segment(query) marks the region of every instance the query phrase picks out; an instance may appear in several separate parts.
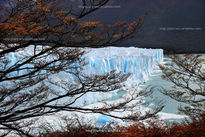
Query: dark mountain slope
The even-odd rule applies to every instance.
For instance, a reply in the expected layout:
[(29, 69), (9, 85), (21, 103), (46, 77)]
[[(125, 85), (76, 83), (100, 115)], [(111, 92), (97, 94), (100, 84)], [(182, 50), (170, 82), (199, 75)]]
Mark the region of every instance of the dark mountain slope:
[[(184, 52), (195, 53), (205, 53), (205, 0), (110, 0), (107, 6), (109, 7), (104, 7), (94, 13), (91, 14), (85, 19), (94, 21), (97, 20), (102, 22), (105, 24), (112, 24), (116, 22), (127, 21), (132, 21), (138, 18), (147, 10), (149, 11), (144, 23), (138, 34), (136, 38), (133, 39), (121, 44), (117, 46), (135, 46), (145, 48), (162, 48), (166, 50), (172, 50), (176, 51), (180, 50)], [(80, 0), (60, 0), (59, 4), (58, 6), (62, 8), (68, 7), (72, 4), (74, 9), (79, 9), (80, 4)], [(4, 0), (0, 0), (1, 4), (4, 4)], [(171, 28), (173, 30), (164, 30), (167, 28)], [(198, 30), (195, 29), (198, 28)]]
[[(124, 21), (122, 20), (130, 21), (140, 16), (146, 9), (150, 10), (143, 26), (140, 31), (137, 38), (134, 39), (120, 45), (118, 46), (135, 46), (147, 48), (162, 48), (166, 50), (172, 50), (176, 51), (180, 50), (184, 52), (192, 52), (190, 53), (199, 52), (205, 52), (205, 0), (113, 0), (107, 5), (114, 8), (103, 8), (97, 12), (92, 14), (87, 18), (90, 20), (99, 20), (106, 24), (111, 24), (117, 22)], [(176, 30), (160, 30), (161, 27), (174, 29)], [(118, 6), (118, 9), (113, 7)], [(181, 30), (184, 28), (185, 30)]]

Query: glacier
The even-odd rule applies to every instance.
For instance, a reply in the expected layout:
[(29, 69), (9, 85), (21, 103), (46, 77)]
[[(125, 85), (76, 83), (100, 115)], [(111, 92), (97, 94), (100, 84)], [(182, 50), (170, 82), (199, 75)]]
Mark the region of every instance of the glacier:
[[(85, 48), (86, 54), (82, 58), (88, 63), (84, 68), (83, 72), (88, 75), (102, 75), (107, 73), (112, 70), (116, 70), (116, 72), (131, 73), (131, 75), (128, 79), (125, 84), (132, 86), (148, 81), (150, 76), (153, 71), (159, 64), (163, 63), (163, 49), (147, 49), (132, 47), (107, 47), (105, 48)], [(85, 104), (85, 100), (87, 106), (94, 105), (98, 102), (107, 98), (109, 98), (118, 95), (117, 91), (114, 91), (110, 93), (88, 93), (81, 97), (74, 105), (86, 107)], [(6, 67), (8, 67), (16, 63), (23, 56), (31, 56), (33, 52), (29, 50), (34, 48), (31, 47), (26, 50), (19, 53), (11, 53), (5, 57), (12, 62)], [(102, 124), (111, 123), (114, 121), (112, 118), (102, 115), (97, 115), (96, 113), (94, 120), (98, 124)], [(62, 71), (58, 77), (54, 77), (60, 79), (65, 79), (66, 77)], [(24, 73), (19, 71), (14, 75), (18, 75), (20, 73)], [(91, 115), (88, 116), (84, 116), (88, 118), (87, 119), (91, 118)], [(56, 122), (51, 121), (55, 126)], [(70, 113), (65, 113), (66, 115), (70, 115)], [(56, 118), (56, 116), (51, 116), (52, 118)], [(45, 118), (40, 119), (43, 121)], [(48, 60), (51, 57), (47, 57)], [(81, 116), (80, 114), (77, 115)]]
[(163, 61), (163, 50), (161, 49), (147, 49), (132, 47), (106, 47), (108, 48), (104, 48), (86, 49), (87, 53), (88, 52), (84, 57), (85, 61), (89, 63), (88, 64), (85, 68), (85, 73), (89, 75), (96, 74), (103, 75), (112, 70), (116, 70), (116, 72), (131, 73), (131, 75), (128, 80), (129, 83), (137, 84), (146, 82), (148, 80), (151, 73), (154, 68)]
[[(133, 84), (146, 82), (149, 78), (150, 74), (152, 71), (157, 65), (157, 64), (161, 64), (163, 60), (163, 50), (161, 49), (147, 49), (132, 47), (106, 47), (104, 48), (87, 48), (81, 49), (86, 51), (86, 53), (82, 58), (88, 63), (84, 68), (84, 73), (88, 75), (102, 75), (107, 73), (113, 70), (117, 71), (115, 72), (131, 73), (131, 75), (128, 80), (129, 82), (133, 83)], [(4, 69), (8, 68), (18, 62), (18, 61), (22, 59), (22, 55), (27, 57), (32, 56), (33, 52), (33, 47), (32, 45), (23, 51), (20, 51), (14, 54), (14, 52), (7, 55), (6, 54), (6, 58), (10, 61)], [(16, 73), (12, 73), (12, 75), (19, 75), (19, 73), (23, 73), (21, 70), (21, 72), (17, 70)], [(51, 60), (54, 58), (50, 56), (49, 56), (44, 60)]]
[[(132, 47), (107, 47), (103, 48), (84, 48), (83, 51), (84, 49), (86, 53), (82, 58), (84, 61), (88, 63), (84, 68), (83, 71), (86, 75), (102, 75), (114, 70), (117, 72), (128, 73), (132, 74), (131, 75), (125, 83), (126, 85), (130, 85), (131, 86), (146, 82), (149, 78), (149, 77), (153, 70), (157, 65), (162, 63), (163, 59), (163, 50), (161, 49), (147, 49)], [(116, 95), (117, 93), (115, 90), (114, 92), (108, 93), (88, 93), (84, 95), (81, 99), (77, 100), (76, 104), (81, 105), (82, 105), (86, 102), (87, 105), (91, 104)], [(33, 53), (32, 48), (33, 50), (32, 45), (23, 51), (15, 53), (11, 53), (7, 55), (7, 59), (10, 60), (10, 64), (6, 66), (9, 67), (14, 64), (20, 60), (22, 56), (32, 56)], [(71, 76), (66, 76), (62, 71), (58, 76), (53, 79), (69, 79), (72, 81), (76, 80)], [(24, 72), (20, 71), (22, 72), (17, 71), (11, 75), (18, 75)], [(46, 60), (48, 59), (52, 59), (52, 57), (47, 57)]]
[[(87, 64), (84, 69), (84, 73), (88, 75), (102, 75), (114, 70), (117, 72), (121, 72), (125, 74), (130, 73), (131, 75), (127, 80), (125, 83), (126, 87), (139, 86), (137, 85), (142, 84), (148, 80), (152, 72), (157, 66), (163, 62), (163, 50), (161, 49), (147, 49), (132, 47), (108, 47), (104, 48), (87, 48), (84, 50), (88, 53), (83, 56), (83, 59), (89, 64)], [(106, 93), (89, 93), (85, 94), (82, 98), (76, 101), (76, 104), (81, 105), (86, 103), (86, 105), (92, 104), (101, 101), (106, 100), (106, 99), (118, 96), (119, 91), (112, 91), (114, 92)]]

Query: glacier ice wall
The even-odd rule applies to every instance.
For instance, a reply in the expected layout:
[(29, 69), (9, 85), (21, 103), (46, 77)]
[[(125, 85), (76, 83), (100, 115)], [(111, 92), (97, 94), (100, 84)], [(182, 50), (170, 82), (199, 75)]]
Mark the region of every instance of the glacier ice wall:
[[(89, 75), (102, 75), (112, 70), (116, 70), (116, 72), (131, 73), (131, 75), (128, 79), (125, 84), (130, 86), (134, 86), (137, 84), (146, 82), (149, 78), (150, 74), (155, 67), (160, 63), (162, 63), (163, 59), (163, 50), (161, 49), (146, 49), (131, 47), (127, 48), (117, 47), (106, 47), (108, 48), (85, 49), (88, 53), (83, 57), (88, 64), (88, 65), (85, 66), (84, 72)], [(77, 101), (77, 104), (82, 104), (86, 101), (87, 104), (91, 104), (100, 100), (105, 100), (103, 99), (109, 98), (116, 95), (117, 94), (114, 90), (114, 92), (108, 93), (88, 93), (81, 98), (81, 99)]]
[[(83, 49), (88, 53), (84, 55), (83, 58), (88, 64), (85, 66), (84, 73), (88, 75), (99, 75), (104, 74), (111, 71), (112, 70), (116, 70), (116, 72), (130, 73), (132, 74), (128, 79), (126, 83), (132, 85), (142, 83), (148, 80), (149, 76), (152, 71), (157, 65), (158, 63), (162, 63), (163, 57), (163, 50), (161, 49), (146, 49), (131, 47), (108, 47), (104, 48), (95, 48), (89, 49), (91, 48)], [(115, 96), (115, 92), (113, 92), (109, 94), (105, 93), (88, 93), (83, 96), (80, 100), (78, 100), (76, 104), (84, 104), (85, 100), (87, 103), (85, 104), (90, 104), (109, 97), (113, 96), (113, 93)], [(22, 53), (12, 53), (7, 56), (7, 58), (11, 61), (9, 65), (7, 67), (14, 64), (18, 61), (21, 56), (31, 56), (32, 52), (33, 51), (29, 50), (33, 48), (29, 48), (25, 51), (22, 51)], [(58, 79), (71, 79), (72, 81), (72, 78), (65, 78), (65, 76), (63, 73), (59, 74)], [(19, 75), (19, 73), (24, 73), (22, 72), (17, 71), (16, 74), (13, 73), (12, 75)], [(51, 57), (47, 57), (48, 60)]]
[(163, 50), (161, 49), (146, 49), (131, 47), (127, 48), (121, 47), (108, 47), (106, 48), (92, 49), (88, 49), (85, 51), (89, 52), (84, 56), (85, 60), (88, 64), (85, 68), (85, 73), (89, 75), (96, 74), (104, 74), (112, 70), (116, 70), (118, 72), (120, 71), (124, 73), (129, 73), (133, 74), (129, 77), (128, 81), (133, 83), (137, 83), (138, 84), (142, 82), (142, 83), (148, 80), (149, 76), (153, 69), (158, 64), (162, 62), (163, 58)]

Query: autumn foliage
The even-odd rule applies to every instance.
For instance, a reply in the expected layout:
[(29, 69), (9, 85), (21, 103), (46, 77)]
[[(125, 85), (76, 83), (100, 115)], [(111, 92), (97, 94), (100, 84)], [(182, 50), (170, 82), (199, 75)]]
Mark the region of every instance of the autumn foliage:
[[(149, 121), (145, 124), (141, 122), (138, 122), (128, 127), (122, 127), (118, 126), (112, 129), (106, 130), (99, 129), (88, 127), (69, 128), (65, 131), (58, 131), (47, 133), (43, 135), (40, 136), (43, 137), (69, 137), (73, 136), (78, 137), (91, 137), (89, 136), (96, 137), (204, 137), (205, 135), (205, 115), (203, 115), (199, 118), (192, 118), (192, 120), (185, 120), (181, 123), (174, 123), (171, 125), (166, 125), (165, 122), (155, 119), (157, 120), (151, 120)], [(94, 131), (92, 132), (89, 131)]]

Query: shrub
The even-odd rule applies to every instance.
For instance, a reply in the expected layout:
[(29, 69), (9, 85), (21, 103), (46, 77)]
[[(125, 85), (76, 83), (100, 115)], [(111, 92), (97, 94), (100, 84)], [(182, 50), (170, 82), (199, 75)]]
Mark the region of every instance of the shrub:
[(186, 119), (181, 123), (173, 123), (172, 125), (168, 126), (166, 125), (164, 121), (161, 121), (157, 119), (153, 120), (151, 120), (145, 123), (141, 122), (137, 122), (133, 124), (128, 127), (115, 126), (115, 128), (112, 128), (107, 131), (105, 130), (98, 128), (92, 128), (88, 126), (84, 126), (84, 127), (80, 126), (77, 128), (70, 128), (65, 131), (57, 131), (45, 134), (40, 136), (41, 137), (205, 137), (205, 115), (204, 113), (201, 117), (197, 118), (191, 118), (190, 120)]

